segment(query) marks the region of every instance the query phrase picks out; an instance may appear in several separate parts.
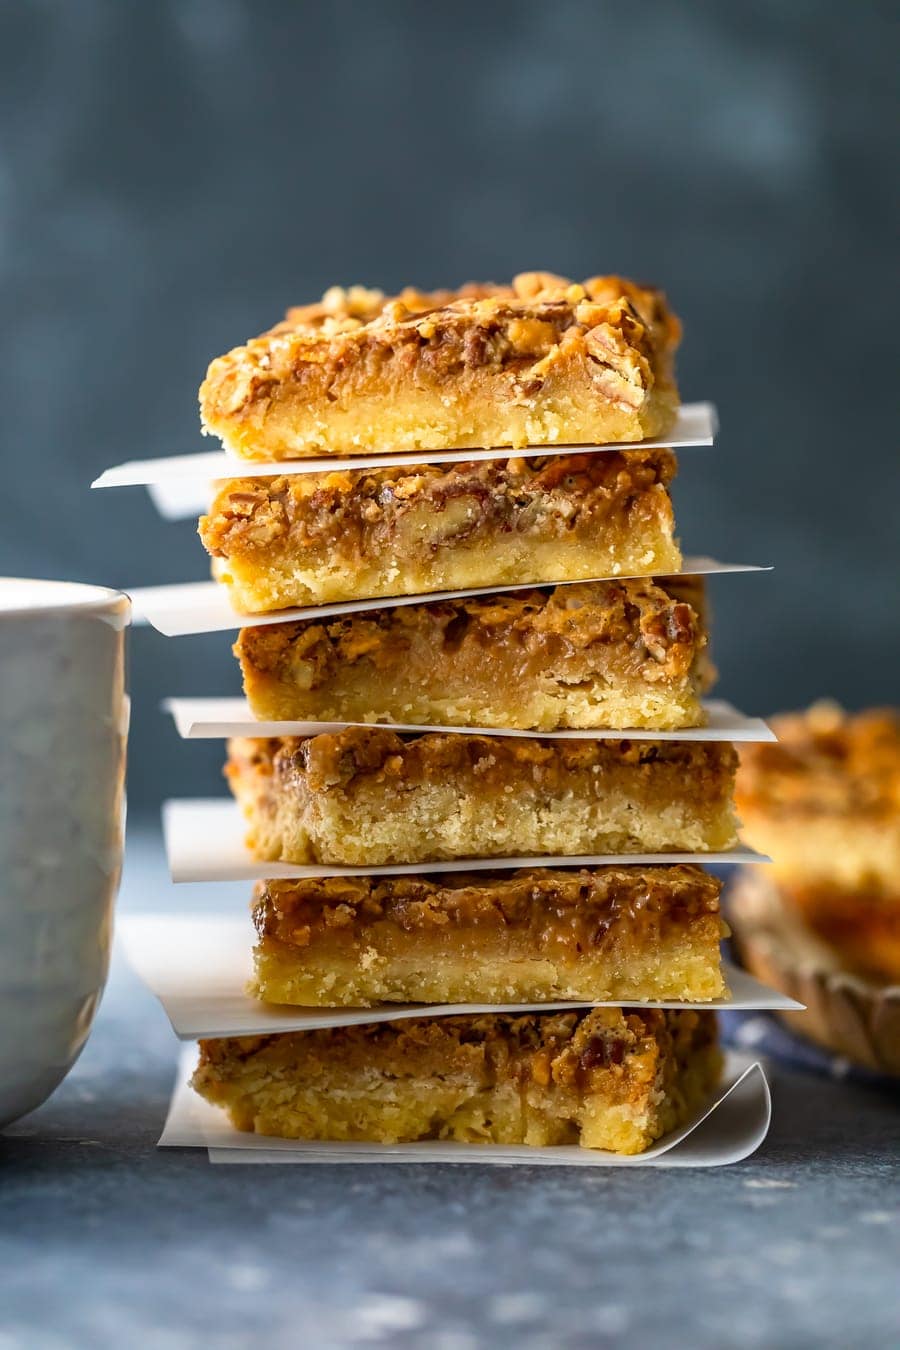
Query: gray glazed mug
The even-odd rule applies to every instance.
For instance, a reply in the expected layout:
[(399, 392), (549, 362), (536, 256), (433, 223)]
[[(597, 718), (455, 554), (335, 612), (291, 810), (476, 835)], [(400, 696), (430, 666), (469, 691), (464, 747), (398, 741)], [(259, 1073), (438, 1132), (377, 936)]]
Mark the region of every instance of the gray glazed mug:
[(131, 614), (129, 598), (115, 591), (85, 585), (0, 578), (0, 1128), (41, 1104), (64, 1078), (86, 1042), (107, 976), (114, 902), (121, 872), (128, 702), (125, 690), (125, 637)]

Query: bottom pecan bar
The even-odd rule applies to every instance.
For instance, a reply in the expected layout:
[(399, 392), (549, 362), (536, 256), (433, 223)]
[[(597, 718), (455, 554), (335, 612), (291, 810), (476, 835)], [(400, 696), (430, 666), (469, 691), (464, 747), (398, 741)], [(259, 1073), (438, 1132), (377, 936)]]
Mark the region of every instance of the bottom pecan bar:
[(269, 1036), (202, 1041), (193, 1087), (210, 1102), (225, 1108), (237, 1130), (296, 1139), (393, 1142), (429, 1139), (536, 1146), (573, 1144), (625, 1154), (640, 1154), (663, 1135), (685, 1123), (707, 1097), (721, 1071), (715, 1015), (710, 1012), (614, 1009), (580, 1012), (423, 1018)]

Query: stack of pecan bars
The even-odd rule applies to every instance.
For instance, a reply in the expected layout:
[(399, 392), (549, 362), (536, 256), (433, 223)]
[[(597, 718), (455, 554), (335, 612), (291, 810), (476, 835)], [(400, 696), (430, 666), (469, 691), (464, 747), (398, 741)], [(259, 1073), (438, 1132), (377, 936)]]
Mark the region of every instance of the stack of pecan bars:
[[(452, 293), (329, 291), (320, 304), (290, 311), (278, 327), (213, 362), (200, 393), (204, 427), (246, 461), (334, 457), (334, 471), (241, 477), (220, 484), (199, 533), (238, 609), (251, 614), (385, 597), (384, 608), (244, 627), (235, 646), (251, 711), (260, 719), (351, 724), (322, 734), (231, 741), (226, 775), (247, 819), (249, 849), (266, 862), (405, 870), (260, 883), (255, 896), (255, 995), (268, 1002), (326, 1009), (414, 1003), (478, 1005), (465, 1013), (203, 1042), (193, 1086), (243, 1129), (292, 1138), (396, 1142), (428, 1138), (533, 1145), (571, 1144), (637, 1154), (691, 1115), (713, 1087), (721, 1067), (714, 1012), (646, 1006), (672, 1000), (699, 1005), (726, 993), (720, 963), (719, 881), (695, 864), (647, 865), (639, 855), (727, 850), (735, 841), (733, 746), (709, 741), (603, 737), (606, 730), (676, 731), (703, 725), (701, 695), (711, 682), (702, 582), (680, 572), (669, 487), (677, 466), (671, 450), (626, 446), (670, 433), (679, 405), (672, 365), (681, 330), (661, 294), (614, 276), (574, 284), (550, 274), (526, 274), (508, 286), (474, 285)], [(388, 451), (421, 453), (422, 463), (346, 469), (340, 460)], [(477, 446), (500, 450), (494, 458), (430, 462), (428, 454)], [(498, 587), (490, 593), (429, 601), (428, 593)], [(566, 861), (598, 856), (630, 860), (589, 866)], [(492, 871), (464, 866), (470, 859), (496, 861)], [(569, 739), (550, 734), (573, 729), (597, 734)], [(398, 608), (389, 597), (422, 596)], [(425, 728), (401, 735), (389, 723)]]

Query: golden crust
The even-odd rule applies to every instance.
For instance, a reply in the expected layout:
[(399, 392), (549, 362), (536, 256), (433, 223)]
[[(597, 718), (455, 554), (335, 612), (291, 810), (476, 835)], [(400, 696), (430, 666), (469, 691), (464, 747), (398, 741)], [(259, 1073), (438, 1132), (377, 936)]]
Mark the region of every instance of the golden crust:
[(376, 610), (329, 619), (257, 626), (241, 630), (233, 651), (241, 663), (245, 691), (255, 716), (266, 720), (396, 721), (551, 730), (561, 727), (646, 727), (665, 729), (701, 725), (705, 718), (698, 692), (707, 687), (708, 667), (702, 660), (708, 638), (694, 609), (650, 581), (609, 581)]
[(353, 865), (403, 863), (471, 856), (563, 855), (720, 850), (735, 842), (731, 798), (736, 756), (731, 744), (618, 740), (540, 741), (440, 732), (402, 738), (386, 728), (352, 728), (308, 738), (232, 739), (225, 774), (250, 823), (249, 845), (257, 857), (301, 863), (309, 861)]
[(671, 451), (630, 450), (559, 456), (230, 480), (221, 485), (199, 526), (200, 538), (241, 607), (249, 611), (268, 611), (289, 606), (509, 583), (572, 580), (621, 573), (639, 575), (679, 569), (682, 557), (673, 536), (673, 513), (668, 489), (677, 467)]
[(638, 440), (666, 433), (673, 422), (678, 400), (672, 361), (681, 330), (660, 292), (614, 276), (592, 278), (579, 285), (543, 272), (517, 276), (511, 286), (472, 284), (459, 290), (424, 293), (409, 289), (393, 298), (359, 287), (329, 290), (320, 304), (292, 309), (275, 328), (212, 362), (199, 394), (203, 429), (220, 436), (228, 448), (248, 459), (280, 459), (317, 455), (465, 447)]
[(203, 1097), (227, 1109), (236, 1128), (295, 1138), (374, 1140), (380, 1142), (434, 1138), (541, 1146), (568, 1143), (635, 1154), (686, 1119), (705, 1097), (721, 1071), (714, 1014), (691, 1011), (625, 1010), (614, 1008), (583, 1012), (424, 1018), (282, 1035), (204, 1040), (192, 1085)]

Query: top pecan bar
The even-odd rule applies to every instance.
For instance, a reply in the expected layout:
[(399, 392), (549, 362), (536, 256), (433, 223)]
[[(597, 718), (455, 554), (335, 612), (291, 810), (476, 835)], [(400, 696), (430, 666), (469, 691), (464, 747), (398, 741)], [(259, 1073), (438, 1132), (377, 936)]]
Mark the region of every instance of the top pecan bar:
[(457, 291), (424, 293), (409, 289), (390, 299), (378, 291), (332, 288), (318, 305), (292, 309), (278, 326), (212, 362), (199, 394), (204, 431), (218, 435), (227, 449), (249, 460), (481, 447), (514, 447), (631, 442), (667, 434), (674, 422), (679, 400), (672, 367), (681, 329), (661, 293), (615, 276), (592, 278), (579, 285), (543, 272), (518, 275), (510, 286), (471, 284)]

